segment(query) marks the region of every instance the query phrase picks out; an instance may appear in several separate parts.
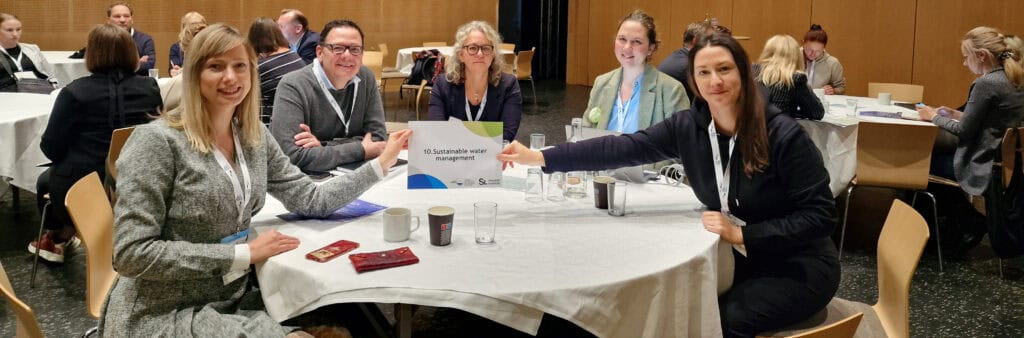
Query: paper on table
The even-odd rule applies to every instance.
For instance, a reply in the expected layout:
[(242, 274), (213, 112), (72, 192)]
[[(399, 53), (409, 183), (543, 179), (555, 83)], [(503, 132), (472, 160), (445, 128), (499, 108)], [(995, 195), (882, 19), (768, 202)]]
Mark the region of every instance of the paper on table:
[(341, 221), (354, 219), (369, 215), (386, 208), (387, 207), (358, 199), (341, 208), (324, 218), (319, 218), (307, 217), (293, 213), (288, 213), (279, 215), (276, 217), (289, 222), (303, 220)]

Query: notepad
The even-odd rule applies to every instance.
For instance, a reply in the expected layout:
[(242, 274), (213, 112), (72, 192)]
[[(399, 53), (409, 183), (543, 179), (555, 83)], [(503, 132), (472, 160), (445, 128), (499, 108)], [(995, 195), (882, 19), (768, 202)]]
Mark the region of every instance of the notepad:
[(387, 207), (358, 199), (322, 218), (307, 217), (293, 213), (287, 213), (276, 216), (285, 221), (290, 222), (304, 220), (315, 220), (342, 221), (360, 218), (377, 212)]

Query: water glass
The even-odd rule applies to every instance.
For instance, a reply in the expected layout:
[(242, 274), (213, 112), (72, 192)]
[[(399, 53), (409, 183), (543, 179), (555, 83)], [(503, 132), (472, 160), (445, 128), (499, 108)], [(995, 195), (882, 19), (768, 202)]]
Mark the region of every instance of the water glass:
[(530, 149), (537, 150), (541, 149), (545, 147), (545, 135), (541, 133), (534, 133), (530, 135)]
[(565, 174), (566, 178), (565, 189), (564, 193), (565, 197), (570, 198), (582, 199), (587, 197), (587, 183), (586, 172), (582, 171), (573, 171)]
[(494, 244), (495, 240), (495, 232), (497, 212), (497, 204), (494, 202), (478, 202), (474, 204), (475, 234), (475, 241), (479, 244)]
[(148, 72), (149, 77), (153, 78), (154, 79), (159, 79), (159, 70), (154, 68), (155, 69), (149, 69)]
[(849, 98), (851, 99), (847, 99), (847, 104), (848, 110), (847, 115), (850, 116), (856, 116), (857, 114), (858, 104), (858, 100), (857, 99)]
[(543, 184), (543, 173), (540, 168), (529, 168), (527, 172), (527, 176), (525, 184), (525, 200), (529, 202), (540, 202), (544, 200), (543, 193), (544, 193)]
[(617, 181), (616, 182), (608, 184), (608, 213), (613, 216), (624, 216), (626, 212), (626, 195), (628, 186), (628, 182)]
[(549, 180), (547, 186), (547, 191), (546, 198), (551, 201), (565, 201), (565, 189), (565, 174), (560, 172), (556, 172), (549, 175)]

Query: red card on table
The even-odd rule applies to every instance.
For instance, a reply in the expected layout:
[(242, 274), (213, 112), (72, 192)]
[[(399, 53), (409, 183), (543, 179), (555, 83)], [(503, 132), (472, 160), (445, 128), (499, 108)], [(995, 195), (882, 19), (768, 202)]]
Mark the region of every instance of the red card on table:
[(418, 257), (413, 253), (409, 247), (403, 247), (395, 249), (377, 252), (351, 254), (349, 257), (358, 273), (412, 264), (419, 262)]
[(306, 255), (307, 259), (323, 263), (346, 253), (359, 247), (358, 243), (345, 240), (340, 240), (324, 247), (313, 251)]

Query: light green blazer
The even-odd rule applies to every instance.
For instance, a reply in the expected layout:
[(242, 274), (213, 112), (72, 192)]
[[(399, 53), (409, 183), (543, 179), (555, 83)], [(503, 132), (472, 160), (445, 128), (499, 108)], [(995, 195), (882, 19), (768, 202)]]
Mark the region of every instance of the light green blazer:
[[(641, 85), (641, 94), (638, 109), (638, 130), (645, 129), (667, 118), (678, 111), (690, 108), (690, 102), (681, 83), (671, 77), (659, 71), (652, 64), (646, 64)], [(622, 67), (598, 76), (591, 91), (587, 108), (583, 114), (584, 126), (602, 129), (607, 129), (608, 122), (619, 88), (622, 77)], [(595, 107), (599, 107), (601, 112), (594, 123), (589, 112)]]

